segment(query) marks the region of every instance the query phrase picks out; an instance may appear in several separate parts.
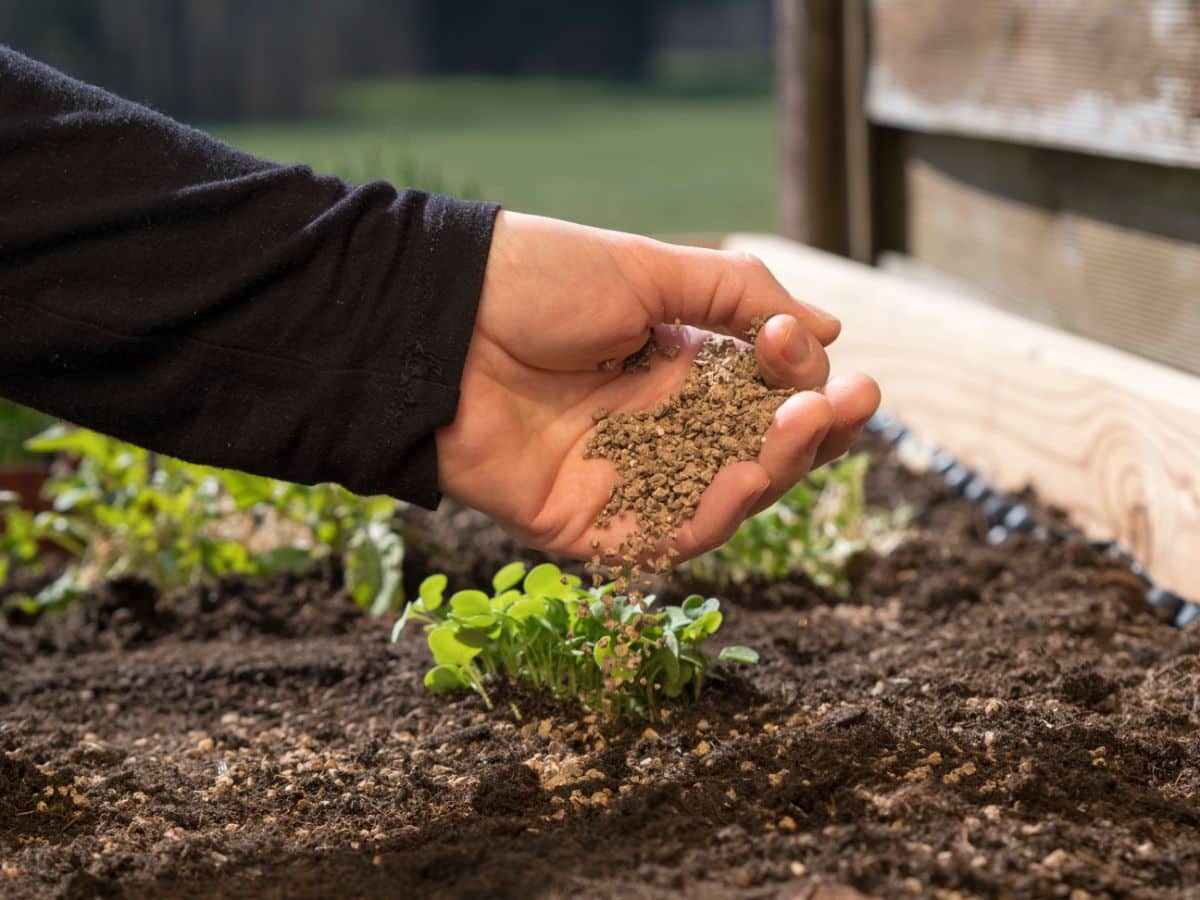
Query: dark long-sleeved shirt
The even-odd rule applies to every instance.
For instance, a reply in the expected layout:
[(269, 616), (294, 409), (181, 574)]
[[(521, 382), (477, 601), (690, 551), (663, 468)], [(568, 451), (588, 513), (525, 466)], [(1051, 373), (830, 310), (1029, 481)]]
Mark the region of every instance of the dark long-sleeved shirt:
[(337, 481), (358, 492), (387, 493), (431, 507), (438, 501), (434, 429), (454, 420), (461, 372), (472, 330), (497, 207), (376, 183), (354, 187), (305, 167), (270, 164), (0, 46), (0, 395), (172, 456), (302, 482)]

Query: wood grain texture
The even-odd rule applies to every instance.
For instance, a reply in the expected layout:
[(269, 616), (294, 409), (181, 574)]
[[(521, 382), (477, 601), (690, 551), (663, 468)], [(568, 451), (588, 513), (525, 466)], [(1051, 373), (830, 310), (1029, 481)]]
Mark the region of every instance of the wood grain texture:
[(1000, 307), (1200, 375), (1200, 170), (1166, 167), (996, 142), (916, 133), (897, 136), (902, 159), (887, 176), (902, 181), (904, 232), (899, 250), (987, 292)]
[(872, 47), (867, 106), (873, 121), (913, 130), (948, 132), (1069, 148), (1118, 157), (1200, 167), (1200, 0), (919, 0), (872, 0), (870, 18)]
[(844, 321), (843, 335), (831, 350), (835, 371), (867, 370), (881, 382), (885, 406), (923, 438), (954, 453), (1006, 490), (1033, 484), (1043, 498), (1070, 511), (1075, 521), (1094, 537), (1115, 538), (1134, 552), (1163, 586), (1200, 599), (1200, 379), (965, 299), (950, 291), (914, 282), (772, 236), (734, 235), (725, 246), (757, 254), (795, 295), (828, 308)]

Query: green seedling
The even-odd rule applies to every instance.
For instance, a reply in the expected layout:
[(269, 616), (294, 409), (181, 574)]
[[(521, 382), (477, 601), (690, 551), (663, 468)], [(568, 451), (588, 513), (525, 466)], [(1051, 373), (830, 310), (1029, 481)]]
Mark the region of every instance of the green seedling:
[(13, 494), (0, 491), (0, 519), (3, 523), (3, 529), (0, 533), (0, 585), (8, 579), (10, 573), (19, 569), (35, 569), (37, 565), (38, 549), (38, 538), (34, 516), (17, 505), (18, 498)]
[(850, 591), (849, 566), (856, 557), (868, 550), (884, 552), (898, 539), (910, 515), (906, 508), (894, 512), (869, 508), (865, 501), (865, 478), (870, 459), (862, 453), (814, 471), (771, 507), (746, 521), (724, 546), (686, 565), (695, 575), (719, 585), (742, 582), (753, 576), (775, 581), (802, 572), (819, 585), (844, 596)]
[(65, 607), (100, 580), (126, 575), (145, 577), (165, 594), (198, 582), (233, 575), (267, 577), (283, 572), (299, 573), (328, 557), (339, 561), (348, 591), (358, 605), (377, 615), (400, 608), (404, 600), (400, 573), (404, 544), (393, 528), (397, 502), (387, 497), (360, 497), (336, 485), (301, 486), (253, 475), (181, 462), (83, 429), (56, 425), (26, 443), (31, 452), (67, 456), (75, 462), (50, 480), (45, 489), (54, 509), (34, 516), (19, 510), (6, 512), (6, 533), (0, 537), (0, 565), (5, 570), (36, 565), (37, 539), (52, 541), (73, 559), (60, 578), (35, 595), (14, 600), (29, 612)]
[[(697, 697), (712, 672), (704, 645), (720, 628), (723, 617), (718, 599), (691, 595), (679, 605), (654, 610), (652, 596), (637, 603), (614, 592), (612, 583), (586, 590), (577, 576), (565, 575), (553, 564), (542, 564), (527, 572), (524, 563), (513, 562), (496, 573), (489, 592), (473, 589), (446, 596), (447, 578), (441, 574), (431, 575), (421, 583), (418, 597), (408, 604), (392, 631), (395, 641), (409, 622), (422, 622), (435, 665), (425, 674), (425, 687), (437, 693), (468, 688), (477, 691), (490, 708), (487, 680), (500, 676), (529, 682), (563, 696), (576, 696), (589, 706), (613, 715), (642, 714), (655, 718), (663, 703), (688, 693)], [(724, 647), (717, 659), (741, 664), (756, 664), (759, 655), (746, 646)]]

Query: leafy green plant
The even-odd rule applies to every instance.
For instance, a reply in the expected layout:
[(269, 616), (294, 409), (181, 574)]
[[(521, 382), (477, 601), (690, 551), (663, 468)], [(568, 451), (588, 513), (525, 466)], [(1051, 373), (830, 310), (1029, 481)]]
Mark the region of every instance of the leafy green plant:
[(870, 457), (860, 453), (814, 471), (775, 504), (745, 522), (725, 545), (687, 564), (690, 572), (716, 584), (738, 583), (754, 576), (776, 581), (801, 571), (818, 584), (845, 596), (849, 589), (848, 568), (853, 559), (868, 549), (885, 550), (898, 537), (908, 520), (908, 510), (888, 511), (869, 508), (865, 501), (865, 479)]
[[(47, 482), (46, 491), (54, 509), (33, 517), (20, 511), (7, 513), (17, 527), (11, 534), (28, 536), (19, 546), (24, 551), (39, 538), (55, 542), (73, 558), (61, 577), (34, 596), (20, 599), (29, 611), (64, 607), (98, 581), (124, 575), (144, 576), (164, 592), (228, 575), (267, 576), (286, 571), (299, 572), (330, 556), (341, 562), (347, 589), (359, 605), (378, 615), (399, 607), (403, 601), (400, 571), (404, 543), (392, 527), (397, 502), (385, 497), (360, 497), (336, 485), (301, 486), (252, 475), (181, 462), (83, 429), (55, 425), (27, 443), (34, 453), (66, 455), (76, 461)], [(4, 557), (9, 564), (32, 565), (33, 561), (10, 550)], [(7, 532), (0, 550), (11, 545)]]
[[(435, 692), (472, 688), (491, 706), (485, 682), (496, 675), (523, 680), (565, 696), (578, 696), (586, 705), (617, 715), (640, 713), (655, 716), (664, 701), (679, 697), (689, 690), (696, 697), (712, 672), (703, 644), (719, 630), (723, 619), (718, 599), (690, 596), (680, 605), (653, 610), (653, 596), (638, 603), (615, 593), (613, 583), (585, 590), (577, 576), (565, 575), (553, 564), (542, 564), (527, 572), (524, 563), (514, 561), (494, 576), (490, 594), (478, 589), (461, 590), (446, 598), (447, 577), (438, 573), (423, 580), (418, 598), (409, 603), (391, 633), (395, 641), (409, 622), (423, 622), (435, 665), (425, 674), (425, 686)], [(725, 647), (716, 658), (739, 663), (755, 664), (759, 657), (750, 647)]]
[(5, 400), (0, 400), (0, 465), (28, 464), (35, 456), (24, 448), (25, 441), (45, 428), (53, 422), (52, 418), (34, 410)]
[(284, 552), (283, 568), (294, 568), (288, 555), (303, 554), (307, 563), (330, 556), (340, 560), (347, 590), (358, 605), (376, 615), (396, 610), (403, 604), (402, 566), (404, 555), (404, 540), (394, 527), (398, 502), (387, 496), (359, 496), (336, 484), (300, 485), (234, 471), (212, 469), (238, 510), (252, 513), (254, 519), (261, 522), (271, 516), (276, 525), (289, 524), (299, 529), (299, 545), (276, 548), (275, 553)]
[(3, 523), (3, 529), (0, 533), (0, 585), (6, 581), (10, 572), (18, 568), (28, 568), (36, 565), (38, 553), (37, 531), (33, 515), (17, 506), (17, 496), (6, 492), (0, 492), (0, 509), (4, 513), (0, 519)]

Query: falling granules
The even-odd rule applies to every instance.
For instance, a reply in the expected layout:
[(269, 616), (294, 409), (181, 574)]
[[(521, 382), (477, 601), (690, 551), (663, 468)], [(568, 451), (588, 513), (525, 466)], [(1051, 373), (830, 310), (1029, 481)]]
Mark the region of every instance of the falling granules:
[[(634, 531), (620, 545), (604, 548), (594, 539), (590, 569), (595, 587), (608, 578), (614, 582), (614, 592), (604, 594), (605, 627), (612, 631), (619, 626), (613, 615), (614, 595), (624, 595), (641, 612), (621, 621), (628, 641), (619, 664), (626, 671), (637, 671), (654, 650), (635, 642), (648, 621), (644, 588), (652, 583), (642, 570), (667, 573), (678, 553), (672, 546), (678, 528), (694, 515), (703, 493), (723, 466), (757, 458), (776, 409), (794, 392), (766, 387), (759, 374), (754, 351), (728, 339), (711, 339), (702, 345), (679, 393), (644, 411), (614, 414), (603, 408), (595, 410), (596, 430), (585, 450), (585, 458), (606, 458), (615, 464), (619, 477), (595, 526), (606, 529), (615, 517), (630, 513), (634, 519)], [(649, 370), (656, 356), (674, 357), (679, 348), (657, 344), (652, 335), (643, 348), (622, 363), (624, 372)], [(617, 690), (621, 687), (616, 654), (600, 663), (606, 690)], [(762, 322), (756, 320), (746, 338), (752, 342)], [(612, 371), (617, 362), (607, 360), (600, 368)], [(578, 610), (581, 618), (590, 614), (586, 603)], [(663, 647), (666, 638), (659, 637), (653, 647)]]
[(597, 428), (585, 451), (585, 458), (607, 458), (615, 464), (619, 479), (595, 525), (605, 529), (615, 517), (628, 513), (635, 517), (635, 530), (620, 547), (598, 552), (591, 562), (596, 575), (605, 556), (603, 572), (619, 580), (618, 593), (631, 581), (636, 584), (642, 573), (637, 561), (653, 553), (651, 568), (662, 573), (670, 569), (675, 550), (661, 550), (675, 539), (677, 529), (694, 514), (703, 493), (723, 466), (757, 457), (776, 410), (793, 391), (768, 388), (760, 377), (754, 352), (728, 339), (710, 339), (700, 350), (680, 392), (645, 411), (615, 414), (597, 410)]

